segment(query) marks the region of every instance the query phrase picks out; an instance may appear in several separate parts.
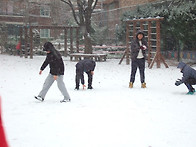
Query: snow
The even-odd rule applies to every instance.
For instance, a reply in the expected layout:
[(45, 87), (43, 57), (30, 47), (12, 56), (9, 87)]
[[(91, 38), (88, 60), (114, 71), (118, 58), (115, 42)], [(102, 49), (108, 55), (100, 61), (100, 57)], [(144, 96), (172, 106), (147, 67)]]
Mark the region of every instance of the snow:
[[(55, 82), (49, 91), (44, 102), (38, 102), (33, 96), (38, 94), (49, 71), (48, 67), (41, 76), (38, 74), (41, 65), (45, 58), (44, 56), (36, 56), (32, 59), (21, 58), (17, 56), (0, 55), (0, 94), (2, 98), (2, 115), (8, 141), (11, 147), (106, 147), (196, 147), (195, 139), (196, 133), (196, 95), (186, 95), (187, 89), (183, 84), (178, 87), (174, 85), (175, 80), (182, 76), (176, 66), (171, 66), (168, 69), (164, 67), (157, 69), (156, 65), (151, 69), (146, 68), (146, 77), (147, 89), (140, 89), (139, 72), (137, 72), (136, 79), (133, 90), (128, 88), (130, 73), (130, 66), (124, 63), (118, 65), (119, 60), (111, 59), (104, 62), (97, 62), (93, 83), (94, 90), (83, 90), (75, 91), (75, 66), (76, 62), (69, 61), (69, 58), (63, 58), (65, 65), (65, 73), (64, 80), (67, 89), (72, 99), (71, 103), (59, 103), (63, 98)], [(86, 83), (87, 78), (85, 74)]]

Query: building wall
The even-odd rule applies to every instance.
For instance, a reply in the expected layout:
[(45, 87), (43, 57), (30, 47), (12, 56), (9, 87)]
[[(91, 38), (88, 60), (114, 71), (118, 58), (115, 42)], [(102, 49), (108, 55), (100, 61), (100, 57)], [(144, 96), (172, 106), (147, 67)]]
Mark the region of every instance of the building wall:
[(46, 17), (40, 16), (40, 7), (38, 3), (29, 3), (28, 9), (26, 6), (27, 4), (23, 2), (6, 0), (2, 0), (1, 2), (0, 0), (0, 23), (11, 24), (25, 24), (27, 23), (37, 25), (51, 25), (52, 21), (52, 18), (50, 17)]
[(162, 0), (104, 0), (103, 2), (103, 6), (104, 10), (102, 14), (101, 15), (103, 16), (102, 19), (100, 19), (104, 25), (105, 26), (107, 26), (108, 30), (107, 40), (111, 41), (112, 40), (116, 40), (117, 43), (116, 31), (117, 33), (120, 25), (122, 21), (121, 22), (121, 17), (124, 12), (129, 11), (132, 9), (136, 8), (136, 6), (140, 5), (144, 5), (144, 4), (156, 2), (160, 1)]
[(102, 2), (104, 3), (102, 4), (109, 6), (110, 5), (114, 5), (114, 4), (120, 8), (123, 7), (131, 6), (143, 4), (148, 3), (159, 1), (161, 0), (106, 0)]
[[(0, 3), (0, 24), (8, 25), (9, 26), (8, 29), (18, 29), (18, 26), (33, 25), (52, 25), (52, 17), (50, 16), (41, 16), (40, 13), (40, 9), (41, 9), (40, 5), (49, 7), (48, 3), (40, 3), (40, 1), (36, 2), (37, 1), (32, 2), (27, 5), (27, 3), (18, 1), (5, 0), (1, 0)], [(51, 35), (52, 37), (52, 34)]]
[(142, 4), (154, 2), (158, 1), (160, 0), (119, 0), (119, 3), (120, 7), (132, 6)]

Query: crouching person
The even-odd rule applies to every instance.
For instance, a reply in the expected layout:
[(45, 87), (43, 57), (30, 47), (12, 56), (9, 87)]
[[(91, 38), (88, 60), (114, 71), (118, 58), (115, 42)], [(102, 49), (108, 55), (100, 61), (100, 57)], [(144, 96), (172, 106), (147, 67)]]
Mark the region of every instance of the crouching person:
[(76, 75), (75, 79), (76, 85), (75, 89), (78, 90), (79, 90), (80, 83), (80, 79), (83, 86), (83, 90), (86, 86), (85, 85), (84, 77), (84, 74), (83, 74), (85, 71), (88, 76), (88, 89), (93, 89), (92, 84), (93, 77), (94, 73), (94, 70), (96, 65), (95, 61), (89, 59), (85, 59), (80, 61), (76, 64)]
[(191, 95), (194, 94), (195, 90), (192, 86), (193, 85), (195, 85), (196, 83), (196, 70), (192, 68), (183, 62), (180, 62), (177, 67), (178, 68), (180, 69), (183, 74), (183, 75), (182, 79), (178, 79), (175, 83), (176, 86), (178, 86), (183, 83), (186, 85), (189, 91), (190, 92), (186, 93)]

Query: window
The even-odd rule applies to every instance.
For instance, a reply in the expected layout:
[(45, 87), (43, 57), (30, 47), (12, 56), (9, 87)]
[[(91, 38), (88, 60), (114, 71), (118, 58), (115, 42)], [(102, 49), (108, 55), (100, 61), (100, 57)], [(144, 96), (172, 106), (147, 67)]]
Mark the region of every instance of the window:
[(47, 17), (51, 16), (50, 15), (50, 8), (47, 6), (41, 6), (40, 11), (40, 16)]
[(40, 29), (40, 37), (43, 38), (50, 38), (50, 29)]

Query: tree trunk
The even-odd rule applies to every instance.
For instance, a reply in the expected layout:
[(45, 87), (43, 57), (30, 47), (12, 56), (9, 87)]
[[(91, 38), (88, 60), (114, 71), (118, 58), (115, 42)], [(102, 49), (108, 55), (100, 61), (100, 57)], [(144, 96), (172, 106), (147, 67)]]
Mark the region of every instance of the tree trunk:
[(89, 34), (90, 33), (85, 33), (84, 38), (85, 49), (84, 52), (86, 54), (92, 54), (92, 43), (91, 38)]
[(91, 18), (93, 11), (95, 8), (97, 4), (98, 0), (79, 0), (75, 1), (77, 2), (78, 9), (76, 10), (79, 11), (79, 16), (77, 17), (75, 9), (73, 4), (71, 0), (60, 0), (63, 2), (69, 5), (73, 13), (74, 18), (76, 22), (80, 27), (82, 31), (84, 38), (85, 49), (84, 52), (86, 54), (92, 54), (93, 50), (92, 48), (91, 31)]
[(84, 39), (85, 49), (84, 53), (87, 54), (92, 54), (92, 48), (91, 33), (91, 12), (92, 14), (91, 9), (92, 8), (88, 7), (85, 14), (84, 15), (85, 19), (84, 24), (85, 22), (85, 26), (86, 30), (85, 28)]

